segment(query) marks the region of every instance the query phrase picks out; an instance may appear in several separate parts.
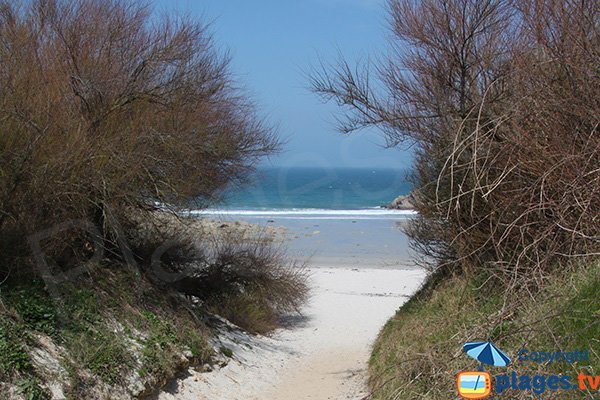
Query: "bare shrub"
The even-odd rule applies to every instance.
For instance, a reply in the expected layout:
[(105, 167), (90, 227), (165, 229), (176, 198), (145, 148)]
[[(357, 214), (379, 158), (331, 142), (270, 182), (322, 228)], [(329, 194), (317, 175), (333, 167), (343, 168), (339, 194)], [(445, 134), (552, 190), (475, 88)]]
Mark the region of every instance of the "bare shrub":
[[(244, 92), (238, 89), (229, 72), (229, 57), (217, 49), (204, 24), (186, 18), (158, 17), (144, 3), (119, 0), (37, 0), (18, 2), (0, 2), (0, 186), (0, 230), (17, 229), (24, 235), (70, 219), (92, 220), (107, 241), (115, 241), (116, 228), (126, 207), (142, 207), (154, 201), (179, 205), (195, 199), (205, 204), (215, 201), (225, 184), (246, 179), (258, 158), (277, 149), (277, 141), (271, 129), (257, 116), (255, 108)], [(46, 247), (59, 249), (78, 238), (78, 232), (69, 237), (66, 232), (61, 239)]]
[[(255, 225), (240, 225), (226, 232), (212, 221), (183, 218), (161, 212), (157, 212), (140, 220), (145, 226), (131, 229), (128, 234), (136, 236), (129, 241), (144, 273), (158, 285), (166, 286), (188, 296), (192, 296), (203, 301), (209, 310), (252, 332), (264, 333), (278, 326), (280, 317), (287, 313), (298, 312), (308, 295), (307, 276), (305, 268), (287, 257), (283, 246), (272, 235)], [(157, 222), (148, 225), (153, 220)]]
[(264, 300), (269, 307), (279, 312), (297, 311), (307, 297), (306, 272), (302, 265), (288, 259), (281, 244), (274, 243), (271, 238), (265, 237), (264, 233), (258, 232), (257, 236), (250, 240), (242, 238), (243, 232), (233, 232), (217, 240), (206, 276), (206, 281), (217, 289), (212, 291), (213, 297), (223, 294), (227, 296), (229, 292), (250, 292)]
[(371, 68), (352, 68), (343, 61), (337, 66), (325, 67), (313, 74), (313, 89), (326, 99), (334, 99), (348, 111), (348, 118), (342, 122), (341, 131), (348, 132), (367, 126), (381, 127), (389, 146), (412, 144), (417, 149), (414, 169), (415, 205), (419, 215), (407, 230), (416, 247), (433, 261), (433, 267), (444, 266), (456, 271), (471, 271), (485, 267), (490, 268), (505, 281), (507, 276), (521, 279), (527, 272), (548, 270), (562, 258), (598, 256), (600, 221), (600, 138), (598, 134), (600, 87), (598, 74), (600, 45), (600, 7), (597, 2), (580, 2), (545, 0), (500, 1), (496, 0), (426, 0), (421, 2), (390, 0), (388, 4), (393, 35), (390, 54)]

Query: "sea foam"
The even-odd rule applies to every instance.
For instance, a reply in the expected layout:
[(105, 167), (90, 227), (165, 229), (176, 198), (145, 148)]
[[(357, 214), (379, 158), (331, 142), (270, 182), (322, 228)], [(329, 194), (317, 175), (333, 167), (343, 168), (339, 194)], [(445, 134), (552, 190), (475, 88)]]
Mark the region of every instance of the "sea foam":
[(266, 218), (271, 217), (275, 218), (296, 219), (404, 219), (409, 218), (417, 214), (416, 211), (408, 210), (397, 210), (381, 208), (357, 209), (342, 210), (340, 209), (310, 209), (312, 208), (300, 209), (252, 210), (232, 209), (220, 209), (213, 208), (201, 210), (189, 210), (185, 213), (195, 216), (221, 216), (225, 217)]

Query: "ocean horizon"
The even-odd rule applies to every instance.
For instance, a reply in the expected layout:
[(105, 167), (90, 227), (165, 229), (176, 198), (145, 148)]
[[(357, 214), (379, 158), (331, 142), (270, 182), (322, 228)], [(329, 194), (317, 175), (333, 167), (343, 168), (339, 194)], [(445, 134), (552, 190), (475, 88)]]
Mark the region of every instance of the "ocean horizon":
[(408, 194), (413, 187), (407, 180), (408, 170), (383, 168), (324, 168), (302, 167), (265, 167), (258, 169), (249, 184), (241, 188), (231, 188), (224, 193), (223, 201), (217, 205), (203, 210), (193, 211), (192, 213), (227, 215), (245, 217), (261, 217), (276, 216), (282, 218), (317, 218), (322, 219), (347, 217), (352, 218), (374, 218), (389, 217), (412, 214), (411, 211), (390, 210), (383, 208), (398, 196)]

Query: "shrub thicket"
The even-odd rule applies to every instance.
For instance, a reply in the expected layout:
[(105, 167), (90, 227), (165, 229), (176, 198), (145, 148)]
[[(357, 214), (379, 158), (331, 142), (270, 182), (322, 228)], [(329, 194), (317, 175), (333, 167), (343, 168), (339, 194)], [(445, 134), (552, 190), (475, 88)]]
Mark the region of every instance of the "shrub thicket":
[[(175, 204), (197, 199), (204, 203), (214, 201), (225, 184), (244, 179), (258, 158), (277, 149), (277, 141), (271, 129), (260, 119), (247, 95), (237, 87), (230, 74), (228, 56), (217, 49), (204, 24), (185, 18), (159, 17), (142, 3), (119, 0), (36, 0), (18, 2), (0, 1), (0, 183), (0, 235), (4, 257), (11, 252), (20, 257), (27, 253), (25, 236), (66, 221), (79, 220), (91, 221), (107, 245), (118, 240), (120, 221), (127, 207), (140, 207), (156, 201)], [(64, 262), (81, 259), (92, 238), (64, 229), (58, 237), (44, 242), (44, 250), (56, 259)]]
[(412, 143), (416, 150), (414, 170), (415, 205), (419, 215), (407, 230), (416, 247), (436, 266), (443, 265), (459, 272), (484, 267), (503, 276), (522, 277), (521, 272), (546, 271), (562, 259), (598, 255), (600, 224), (600, 76), (600, 3), (592, 1), (525, 0), (510, 1), (494, 0), (389, 0), (388, 5), (392, 30), (391, 52), (374, 67), (354, 70), (344, 61), (333, 67), (324, 66), (313, 75), (313, 89), (327, 99), (334, 99), (348, 110), (348, 118), (340, 128), (347, 133), (367, 126), (380, 126), (390, 146)]
[(264, 228), (248, 224), (222, 225), (205, 221), (183, 218), (162, 212), (155, 212), (150, 219), (146, 213), (143, 219), (132, 220), (130, 229), (125, 230), (133, 254), (139, 262), (142, 271), (157, 285), (172, 289), (201, 301), (209, 311), (220, 315), (248, 331), (264, 333), (278, 326), (280, 317), (284, 314), (297, 311), (308, 296), (307, 275), (304, 266), (287, 257), (280, 241)]

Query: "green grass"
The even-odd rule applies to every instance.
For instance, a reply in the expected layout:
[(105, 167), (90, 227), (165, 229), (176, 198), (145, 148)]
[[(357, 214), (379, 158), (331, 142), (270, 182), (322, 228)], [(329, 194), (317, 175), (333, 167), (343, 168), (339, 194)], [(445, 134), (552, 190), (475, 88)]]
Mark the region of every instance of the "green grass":
[(166, 379), (174, 374), (180, 366), (180, 356), (182, 348), (188, 349), (195, 360), (208, 360), (212, 353), (207, 342), (205, 332), (193, 327), (186, 319), (170, 320), (164, 316), (146, 310), (137, 317), (137, 328), (148, 333), (144, 339), (139, 340), (142, 344), (142, 366), (138, 372), (142, 377), (151, 374)]
[(8, 287), (3, 297), (7, 303), (11, 305), (21, 320), (29, 330), (46, 334), (50, 336), (55, 336), (57, 331), (57, 313), (52, 300), (48, 295), (44, 288), (43, 282), (38, 280), (20, 282), (13, 286)]
[(90, 326), (88, 330), (76, 333), (71, 333), (67, 340), (69, 352), (78, 365), (88, 369), (106, 383), (111, 384), (120, 383), (122, 378), (125, 374), (133, 365), (133, 356), (126, 346), (125, 338), (121, 334), (113, 332), (105, 325), (99, 324), (96, 326)]
[(34, 377), (29, 377), (24, 379), (17, 381), (16, 385), (18, 393), (26, 400), (45, 400), (51, 398), (48, 392), (43, 388), (39, 379)]
[(221, 346), (219, 350), (222, 354), (229, 358), (232, 358), (233, 356), (233, 350), (227, 347), (223, 346)]
[[(8, 310), (0, 315), (0, 377), (5, 382), (11, 382), (26, 399), (43, 399), (46, 394), (43, 384), (43, 376), (39, 376), (26, 349), (37, 346), (34, 334), (46, 335), (67, 351), (61, 363), (68, 373), (70, 381), (67, 388), (68, 397), (75, 399), (86, 397), (87, 390), (97, 385), (97, 380), (112, 386), (124, 385), (123, 378), (136, 371), (151, 385), (163, 383), (179, 369), (186, 366), (181, 356), (184, 351), (189, 350), (192, 356), (189, 362), (200, 363), (208, 361), (213, 354), (207, 341), (208, 329), (163, 290), (154, 287), (139, 277), (133, 276), (122, 269), (102, 267), (75, 282), (61, 285), (59, 298), (53, 299), (46, 291), (41, 281), (24, 279), (3, 285), (0, 299)], [(136, 341), (140, 343), (142, 350), (131, 345)], [(130, 284), (137, 278), (136, 285)]]
[[(596, 264), (576, 271), (556, 273), (545, 287), (529, 297), (524, 290), (513, 296), (505, 296), (481, 279), (468, 280), (462, 277), (447, 278), (436, 285), (431, 284), (406, 303), (383, 328), (374, 346), (370, 362), (370, 385), (375, 399), (443, 399), (456, 398), (455, 377), (459, 371), (477, 369), (477, 363), (462, 352), (463, 342), (475, 340), (492, 340), (514, 360), (508, 368), (486, 368), (492, 375), (515, 372), (520, 374), (567, 374), (574, 377), (581, 371), (600, 375), (600, 266)], [(548, 351), (589, 349), (593, 353), (590, 362), (571, 364), (560, 362), (549, 365), (518, 361), (517, 354), (522, 347), (535, 351)], [(546, 391), (540, 398), (589, 398), (590, 394), (576, 391)], [(506, 398), (518, 399), (531, 398), (533, 392), (521, 391), (505, 391)]]
[(22, 374), (30, 371), (32, 367), (31, 361), (29, 356), (25, 349), (25, 344), (26, 334), (24, 326), (7, 316), (0, 316), (0, 377), (6, 378), (14, 374)]
[[(251, 332), (265, 333), (277, 327), (279, 313), (297, 310), (307, 294), (304, 271), (286, 258), (279, 248), (271, 246), (272, 239), (264, 237), (249, 239), (243, 231), (219, 235), (214, 246), (214, 252), (196, 248), (199, 235), (205, 234), (205, 228), (175, 220), (172, 225), (169, 214), (160, 216), (140, 215), (144, 221), (138, 221), (135, 212), (125, 235), (131, 236), (132, 248), (141, 269), (134, 273), (118, 258), (107, 258), (89, 267), (75, 279), (57, 284), (50, 296), (43, 282), (28, 265), (24, 265), (0, 286), (0, 398), (8, 398), (17, 386), (25, 397), (41, 397), (46, 381), (56, 379), (56, 370), (46, 363), (34, 363), (30, 355), (38, 348), (49, 353), (65, 369), (69, 382), (61, 382), (67, 398), (76, 399), (103, 396), (109, 398), (113, 392), (126, 397), (129, 378), (142, 378), (133, 385), (136, 395), (143, 396), (157, 389), (174, 377), (179, 370), (212, 361), (215, 350), (209, 344), (208, 339), (212, 333), (204, 323), (208, 314), (217, 313)], [(196, 262), (211, 273), (193, 284), (182, 287), (158, 282), (144, 273), (157, 247), (162, 246), (169, 237), (175, 240), (175, 245), (162, 261), (184, 263)], [(63, 263), (58, 262), (52, 268), (69, 268), (77, 263), (69, 256)], [(200, 305), (191, 302), (183, 293), (201, 298)], [(231, 350), (225, 349), (222, 354), (232, 356)], [(160, 223), (164, 216), (168, 224)]]
[[(17, 392), (26, 400), (44, 400), (50, 398), (48, 393), (43, 387), (40, 380), (35, 374), (31, 360), (26, 348), (27, 345), (30, 340), (28, 326), (22, 322), (5, 315), (0, 315), (0, 381), (4, 382), (13, 381)], [(36, 322), (33, 325), (40, 326)], [(27, 314), (30, 318), (32, 314)], [(2, 393), (0, 393), (0, 398), (2, 398)]]
[(139, 371), (140, 376), (145, 376), (148, 374), (154, 374), (163, 376), (167, 376), (173, 373), (177, 367), (177, 361), (175, 352), (173, 350), (178, 340), (174, 326), (158, 317), (156, 314), (147, 311), (142, 313), (143, 322), (148, 333), (147, 338), (142, 340), (143, 346), (142, 350), (143, 366)]

